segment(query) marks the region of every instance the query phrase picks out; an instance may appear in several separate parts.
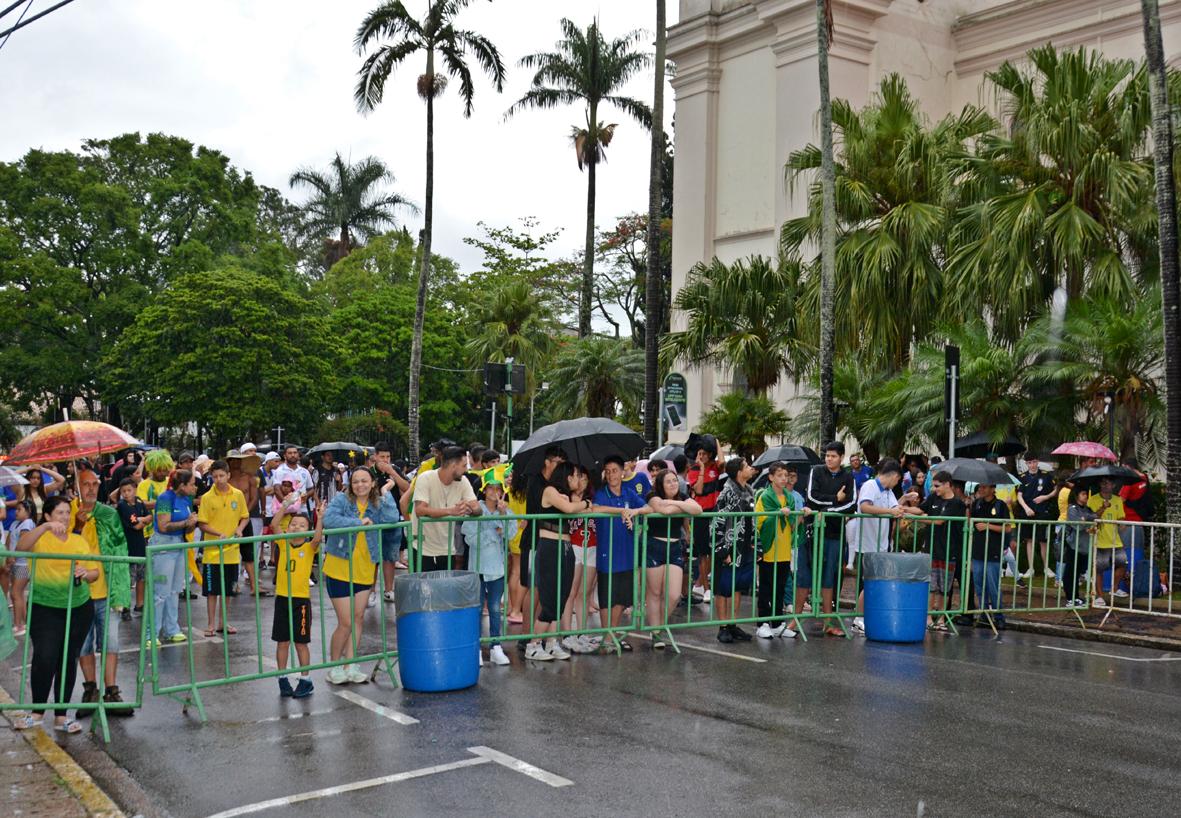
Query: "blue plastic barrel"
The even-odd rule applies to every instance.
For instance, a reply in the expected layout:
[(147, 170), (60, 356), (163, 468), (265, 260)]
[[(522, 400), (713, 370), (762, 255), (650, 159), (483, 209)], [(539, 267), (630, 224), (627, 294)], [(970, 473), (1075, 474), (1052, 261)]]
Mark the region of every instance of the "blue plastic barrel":
[(437, 692), (462, 689), (476, 685), (479, 675), (481, 607), (479, 603), (479, 576), (473, 572), (439, 571), (398, 576), (395, 583), (396, 626), (399, 672), (402, 685), (407, 689), (420, 692)]
[(887, 642), (921, 642), (925, 639), (929, 591), (930, 561), (929, 554), (878, 553), (863, 555), (864, 601), (864, 618), (866, 637), (871, 640)]

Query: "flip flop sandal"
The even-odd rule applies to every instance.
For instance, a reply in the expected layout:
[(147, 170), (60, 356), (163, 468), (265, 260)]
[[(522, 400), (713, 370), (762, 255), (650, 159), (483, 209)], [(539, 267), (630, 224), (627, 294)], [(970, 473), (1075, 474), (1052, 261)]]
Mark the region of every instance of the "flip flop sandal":
[(227, 626), (218, 630), (218, 634), (219, 633), (230, 635), (237, 634), (236, 628), (232, 626)]
[(624, 639), (620, 639), (619, 642), (620, 649), (624, 652), (632, 652), (633, 648), (631, 644)]
[(26, 730), (35, 728), (40, 725), (40, 720), (36, 719), (30, 715), (19, 716), (13, 719), (13, 730)]
[(81, 732), (83, 728), (80, 723), (71, 719), (69, 719), (61, 724), (54, 723), (54, 730), (57, 732), (61, 732), (69, 734), (76, 734)]
[(204, 636), (207, 638), (212, 638), (219, 632), (213, 629), (208, 629), (204, 631)]

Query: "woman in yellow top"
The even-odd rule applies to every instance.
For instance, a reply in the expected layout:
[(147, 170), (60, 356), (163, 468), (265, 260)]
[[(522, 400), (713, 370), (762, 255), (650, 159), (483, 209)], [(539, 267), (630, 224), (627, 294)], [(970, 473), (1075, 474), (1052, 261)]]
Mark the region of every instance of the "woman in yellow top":
[[(353, 658), (361, 639), (364, 613), (376, 576), (376, 567), (382, 556), (379, 531), (328, 535), (325, 545), (325, 555), (322, 570), (326, 589), (337, 617), (337, 625), (331, 637), (330, 652), (332, 661)], [(398, 506), (391, 493), (395, 483), (389, 480), (379, 489), (367, 469), (355, 469), (351, 475), (348, 488), (333, 497), (324, 513), (324, 528), (329, 529), (354, 527), (397, 522), (401, 519)], [(330, 669), (326, 679), (332, 684), (363, 683), (368, 681), (367, 675), (350, 663)], [(371, 538), (374, 543), (373, 549), (368, 545)]]
[[(62, 704), (70, 702), (75, 682), (80, 650), (92, 623), (94, 612), (88, 586), (99, 578), (99, 562), (87, 559), (33, 558), (28, 632), (33, 648), (30, 676), (33, 701), (48, 704), (52, 693), (57, 692), (56, 703)], [(18, 543), (18, 550), (39, 553), (90, 555), (90, 546), (82, 537), (69, 531), (70, 502), (60, 494), (45, 501), (41, 524), (22, 535)], [(79, 733), (82, 726), (68, 717), (64, 709), (55, 712), (54, 729), (59, 732)], [(41, 723), (45, 711), (33, 710), (32, 715), (16, 719), (15, 729), (29, 729)]]

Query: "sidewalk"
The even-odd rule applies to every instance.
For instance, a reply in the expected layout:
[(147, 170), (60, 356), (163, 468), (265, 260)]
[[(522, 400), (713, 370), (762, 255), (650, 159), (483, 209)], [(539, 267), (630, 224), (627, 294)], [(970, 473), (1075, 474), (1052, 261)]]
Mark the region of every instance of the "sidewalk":
[[(5, 792), (5, 815), (18, 815), (24, 818), (123, 818), (124, 814), (93, 780), (44, 730), (17, 731), (12, 729), (8, 710), (0, 720), (0, 791)], [(7, 702), (12, 700), (0, 687), (0, 700)]]
[(1107, 611), (1097, 609), (1079, 612), (1087, 628), (1080, 627), (1078, 620), (1073, 613), (1068, 612), (1011, 614), (1006, 618), (1011, 629), (1090, 641), (1130, 645), (1161, 650), (1181, 651), (1181, 622), (1172, 618), (1131, 613), (1118, 610), (1113, 611), (1102, 628), (1099, 627)]

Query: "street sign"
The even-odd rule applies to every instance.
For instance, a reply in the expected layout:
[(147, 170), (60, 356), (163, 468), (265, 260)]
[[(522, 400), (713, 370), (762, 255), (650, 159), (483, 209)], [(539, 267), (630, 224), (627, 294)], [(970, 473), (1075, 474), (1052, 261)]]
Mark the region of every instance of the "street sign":
[(484, 384), (486, 394), (494, 396), (508, 393), (516, 395), (524, 394), (526, 390), (526, 369), (523, 364), (507, 363), (489, 363), (484, 364)]
[(687, 413), (687, 382), (684, 376), (678, 373), (670, 373), (666, 378), (664, 384), (664, 411), (669, 430), (681, 431), (687, 428), (685, 420)]

